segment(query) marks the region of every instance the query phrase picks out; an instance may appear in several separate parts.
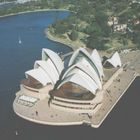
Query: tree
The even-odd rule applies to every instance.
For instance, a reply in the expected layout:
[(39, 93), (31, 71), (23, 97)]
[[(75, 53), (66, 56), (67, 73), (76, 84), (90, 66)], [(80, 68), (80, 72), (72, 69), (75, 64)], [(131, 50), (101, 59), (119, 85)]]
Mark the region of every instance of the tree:
[(133, 41), (132, 39), (133, 43), (135, 43), (138, 49), (140, 49), (140, 32), (135, 32), (133, 35)]
[(57, 34), (63, 34), (67, 32), (68, 30), (67, 24), (66, 24), (62, 21), (61, 20), (57, 20), (55, 24), (52, 25), (53, 29), (54, 27), (54, 32)]
[(53, 7), (56, 9), (60, 8), (62, 4), (60, 0), (53, 0)]
[(71, 30), (73, 31), (69, 34), (69, 38), (73, 41), (77, 40), (78, 36), (78, 32), (74, 30)]
[(99, 37), (93, 36), (89, 36), (87, 39), (86, 47), (87, 46), (89, 48), (100, 50), (105, 50), (108, 48), (106, 48), (104, 40), (103, 40)]

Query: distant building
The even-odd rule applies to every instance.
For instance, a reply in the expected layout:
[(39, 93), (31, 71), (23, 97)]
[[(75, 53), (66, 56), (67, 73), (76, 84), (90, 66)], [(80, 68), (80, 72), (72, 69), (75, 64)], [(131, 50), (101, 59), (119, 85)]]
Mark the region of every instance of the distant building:
[(116, 24), (118, 25), (114, 25), (114, 32), (119, 32), (126, 33), (127, 28), (127, 24)]
[(111, 16), (110, 18), (109, 16), (108, 25), (113, 27), (113, 31), (115, 32), (119, 32), (126, 33), (127, 25), (128, 24), (119, 24), (119, 17)]
[(110, 16), (112, 17), (109, 17), (108, 22), (109, 27), (110, 26), (117, 25), (119, 20), (119, 18), (114, 16)]
[(140, 24), (140, 19), (135, 19), (134, 21), (133, 19), (133, 24), (136, 25)]
[(136, 0), (134, 0), (128, 4), (131, 4), (129, 5), (134, 4), (140, 4), (140, 1)]

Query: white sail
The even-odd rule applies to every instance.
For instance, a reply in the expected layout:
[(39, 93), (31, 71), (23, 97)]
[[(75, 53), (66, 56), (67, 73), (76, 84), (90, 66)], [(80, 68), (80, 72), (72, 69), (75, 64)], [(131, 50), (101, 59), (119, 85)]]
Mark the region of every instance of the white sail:
[(22, 44), (22, 42), (20, 37), (19, 35), (18, 43), (21, 44)]

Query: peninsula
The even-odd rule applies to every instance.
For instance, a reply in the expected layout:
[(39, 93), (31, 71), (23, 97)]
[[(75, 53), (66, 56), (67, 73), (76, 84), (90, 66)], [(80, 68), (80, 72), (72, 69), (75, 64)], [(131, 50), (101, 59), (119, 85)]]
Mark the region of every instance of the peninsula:
[[(139, 27), (140, 23), (139, 16), (140, 18), (139, 11), (140, 5), (137, 1), (133, 2), (126, 0), (122, 2), (117, 2), (114, 0), (106, 1), (106, 3), (100, 2), (96, 0), (94, 2), (89, 0), (83, 0), (79, 1), (72, 1), (64, 3), (69, 7), (68, 9), (74, 12), (67, 18), (62, 20), (58, 20), (53, 24), (48, 27), (45, 31), (46, 36), (51, 40), (65, 44), (71, 47), (73, 51), (67, 54), (62, 55), (45, 48), (42, 49), (42, 59), (35, 61), (33, 69), (25, 72), (26, 79), (22, 80), (20, 85), (20, 89), (17, 93), (13, 105), (14, 112), (19, 116), (27, 120), (38, 123), (50, 125), (71, 125), (86, 124), (95, 128), (99, 127), (119, 100), (134, 80), (140, 73), (140, 69), (139, 56), (140, 58)], [(65, 57), (69, 57), (68, 66), (63, 66), (66, 60)]]
[(74, 51), (69, 61), (68, 66), (64, 68), (64, 64), (59, 55), (52, 51), (48, 49), (42, 49), (42, 60), (35, 61), (34, 68), (31, 70), (25, 72), (26, 79), (21, 81), (20, 90), (16, 93), (16, 97), (13, 104), (13, 108), (15, 113), (19, 116), (27, 120), (38, 123), (42, 124), (53, 125), (70, 125), (87, 124), (91, 126), (96, 128), (100, 126), (110, 112), (134, 80), (140, 73), (140, 62), (139, 64), (140, 50), (123, 50), (120, 54), (120, 57), (118, 51), (113, 54), (105, 54), (100, 57), (99, 53), (95, 50), (88, 52), (85, 48), (81, 48), (75, 51)]

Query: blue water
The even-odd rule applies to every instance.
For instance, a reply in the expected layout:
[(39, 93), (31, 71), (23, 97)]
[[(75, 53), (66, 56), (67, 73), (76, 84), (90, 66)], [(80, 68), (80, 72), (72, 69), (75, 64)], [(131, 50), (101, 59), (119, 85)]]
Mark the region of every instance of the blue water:
[[(15, 92), (19, 90), (19, 84), (21, 79), (24, 78), (24, 72), (32, 68), (34, 61), (41, 58), (41, 48), (49, 48), (57, 52), (67, 52), (71, 51), (69, 48), (61, 44), (52, 42), (45, 38), (44, 32), (44, 28), (52, 23), (58, 18), (64, 18), (68, 16), (70, 12), (37, 12), (35, 13), (31, 13), (25, 14), (2, 18), (0, 18), (0, 140), (12, 140), (10, 139), (19, 140), (90, 140), (100, 140), (104, 139), (113, 140), (125, 140), (140, 139), (139, 126), (140, 128), (140, 113), (139, 109), (140, 103), (140, 87), (139, 89), (140, 78), (136, 79), (127, 92), (119, 102), (115, 108), (110, 114), (100, 128), (96, 129), (86, 126), (67, 126), (63, 127), (51, 126), (46, 126), (32, 123), (27, 121), (20, 118), (13, 112), (12, 105), (13, 101), (15, 97)], [(18, 41), (19, 35), (23, 43), (19, 45)], [(18, 132), (18, 136), (16, 136), (16, 131)]]
[[(61, 52), (65, 53), (71, 50), (67, 46), (57, 43), (50, 41), (45, 37), (44, 30), (45, 28), (56, 20), (56, 18), (64, 18), (68, 16), (70, 12), (35, 12), (37, 13), (32, 13), (13, 16), (10, 17), (0, 18), (0, 72), (0, 78), (4, 80), (2, 81), (0, 85), (0, 90), (1, 94), (5, 94), (6, 91), (11, 89), (17, 85), (19, 85), (19, 81), (24, 77), (24, 72), (27, 70), (32, 68), (33, 66), (34, 61), (41, 58), (41, 52), (42, 48), (48, 48), (53, 50), (56, 52)], [(21, 38), (22, 44), (19, 44), (19, 37)]]

